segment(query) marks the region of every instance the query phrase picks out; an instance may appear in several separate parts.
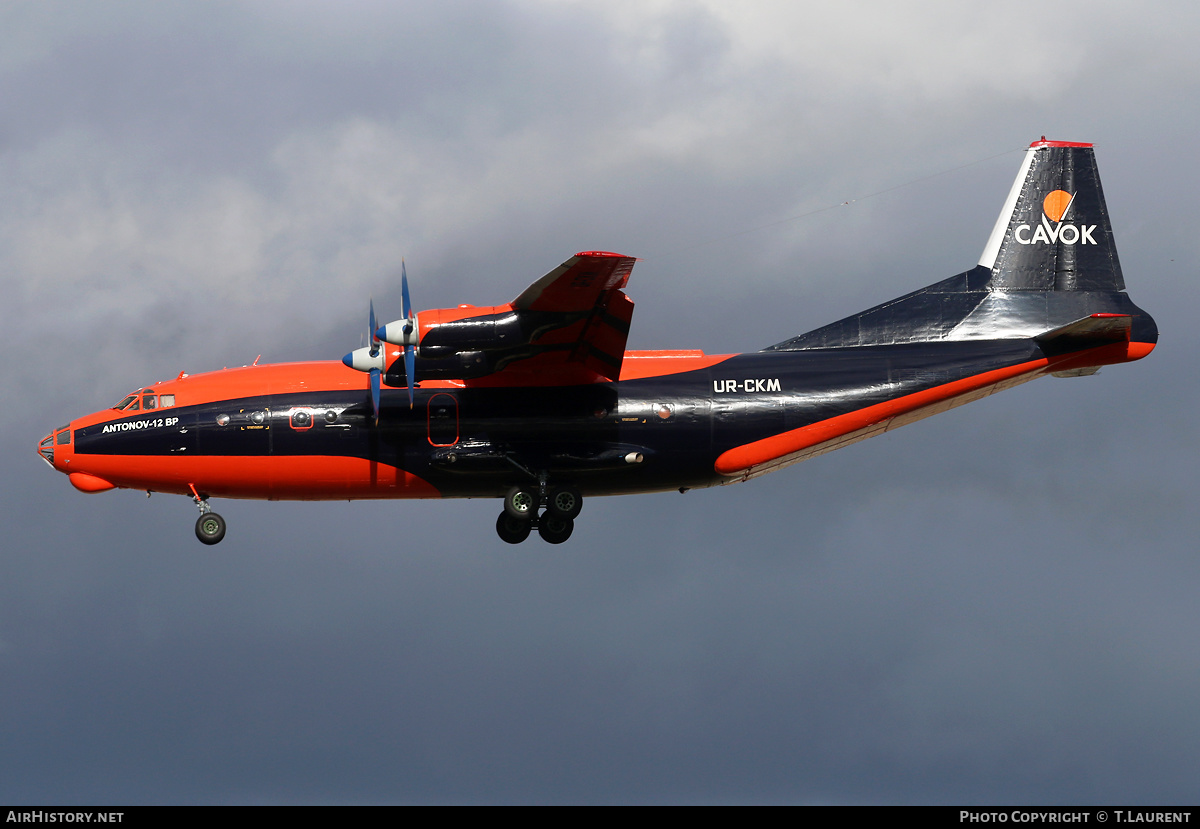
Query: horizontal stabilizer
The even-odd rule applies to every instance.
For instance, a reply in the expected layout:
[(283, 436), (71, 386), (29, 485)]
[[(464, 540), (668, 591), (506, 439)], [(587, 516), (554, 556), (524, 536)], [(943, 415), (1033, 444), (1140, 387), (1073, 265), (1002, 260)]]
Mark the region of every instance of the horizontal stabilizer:
[(1050, 331), (1035, 338), (1048, 356), (1066, 353), (1118, 342), (1127, 342), (1131, 339), (1132, 316), (1123, 314), (1096, 313)]

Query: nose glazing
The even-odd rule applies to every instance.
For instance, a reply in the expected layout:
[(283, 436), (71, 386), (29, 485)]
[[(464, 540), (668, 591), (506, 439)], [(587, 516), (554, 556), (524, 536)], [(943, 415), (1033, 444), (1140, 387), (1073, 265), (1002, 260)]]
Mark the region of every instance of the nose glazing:
[(54, 436), (52, 432), (38, 443), (38, 452), (53, 468), (54, 462)]

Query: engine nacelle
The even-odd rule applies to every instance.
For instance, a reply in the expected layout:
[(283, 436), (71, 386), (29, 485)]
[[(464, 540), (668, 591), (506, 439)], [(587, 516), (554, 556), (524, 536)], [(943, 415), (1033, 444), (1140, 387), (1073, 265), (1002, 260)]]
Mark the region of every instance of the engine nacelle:
[(386, 372), (388, 356), (386, 344), (380, 343), (376, 348), (376, 354), (372, 356), (372, 347), (361, 347), (349, 353), (342, 358), (343, 365), (366, 373), (374, 369)]
[(377, 330), (376, 336), (384, 342), (399, 346), (418, 345), (420, 338), (420, 323), (418, 315), (414, 314), (411, 319), (404, 318), (386, 324)]
[[(532, 353), (530, 343), (553, 329), (567, 327), (586, 317), (588, 312), (564, 313), (521, 310), (507, 306), (467, 307), (422, 310), (419, 318), (397, 320), (377, 328), (376, 337), (391, 345), (386, 362), (384, 382), (390, 385), (405, 383), (405, 363), (397, 358), (395, 346), (415, 346), (415, 379), (474, 379), (494, 373), (512, 360)], [(345, 363), (364, 371), (383, 366), (360, 357), (355, 363)], [(347, 360), (366, 351), (360, 349), (347, 356)]]

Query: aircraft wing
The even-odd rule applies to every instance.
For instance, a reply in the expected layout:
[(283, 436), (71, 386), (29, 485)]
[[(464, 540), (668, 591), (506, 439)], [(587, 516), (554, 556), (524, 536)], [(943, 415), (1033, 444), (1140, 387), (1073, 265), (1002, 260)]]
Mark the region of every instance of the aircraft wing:
[(620, 374), (634, 303), (623, 291), (636, 260), (632, 257), (601, 251), (588, 251), (578, 253), (530, 285), (510, 304), (514, 311), (527, 322), (523, 327), (528, 333), (527, 347), (507, 361), (504, 367), (489, 379), (499, 383), (532, 382), (538, 385), (568, 385), (598, 381), (599, 377), (615, 382)]
[(636, 258), (602, 251), (587, 251), (578, 253), (530, 285), (511, 304), (514, 309), (521, 310), (568, 312), (591, 310), (613, 291), (617, 291), (626, 286)]
[[(636, 259), (615, 253), (588, 251), (579, 253), (533, 283), (512, 302), (502, 306), (433, 309), (383, 326), (377, 332), (379, 339), (394, 345), (413, 346), (413, 322), (418, 330), (414, 368), (417, 379), (453, 379), (480, 386), (551, 385), (577, 385), (619, 379), (634, 303), (622, 292)], [(383, 358), (364, 348), (347, 355), (343, 362), (358, 370), (384, 369), (384, 382), (392, 386), (406, 386), (408, 369), (398, 350)]]

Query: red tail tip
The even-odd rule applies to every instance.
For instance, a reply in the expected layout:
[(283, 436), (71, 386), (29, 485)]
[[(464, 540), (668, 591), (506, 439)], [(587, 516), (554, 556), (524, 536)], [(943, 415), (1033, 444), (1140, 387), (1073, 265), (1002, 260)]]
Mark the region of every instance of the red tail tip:
[(1089, 148), (1095, 146), (1091, 143), (1047, 140), (1044, 134), (1040, 139), (1031, 143), (1029, 148), (1054, 147), (1076, 147)]

